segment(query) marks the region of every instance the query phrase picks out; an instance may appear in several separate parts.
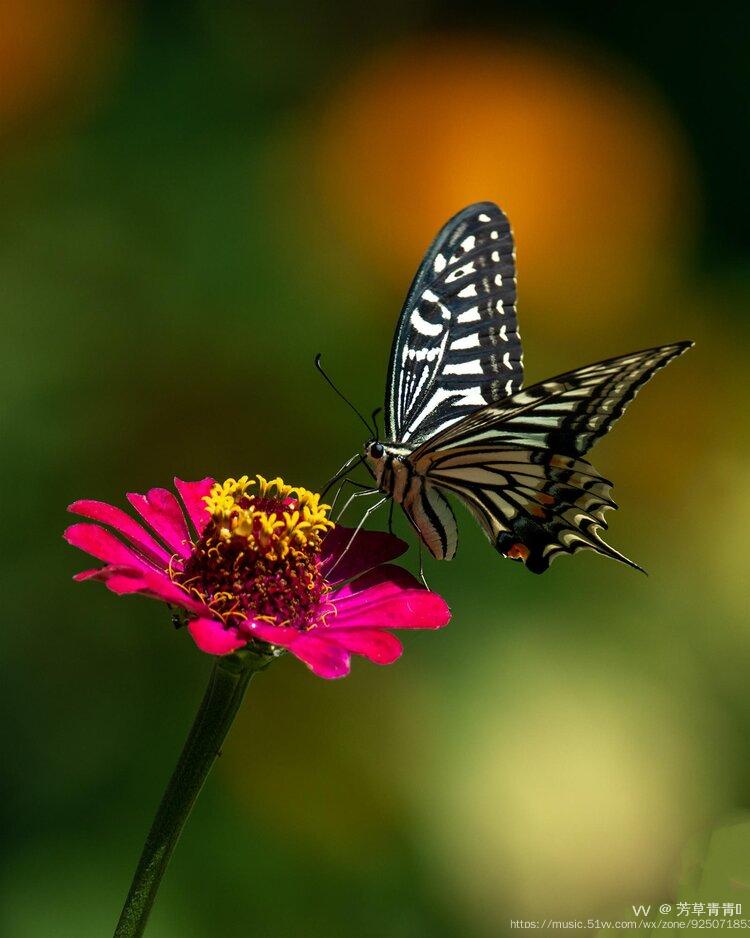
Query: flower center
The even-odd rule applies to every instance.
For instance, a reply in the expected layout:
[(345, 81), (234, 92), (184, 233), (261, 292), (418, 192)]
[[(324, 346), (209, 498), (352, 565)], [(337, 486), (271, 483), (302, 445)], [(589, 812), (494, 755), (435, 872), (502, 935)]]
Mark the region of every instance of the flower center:
[(247, 617), (269, 621), (275, 624), (306, 628), (320, 618), (328, 588), (320, 571), (319, 555), (323, 537), (335, 525), (326, 517), (330, 506), (320, 503), (320, 496), (303, 488), (286, 485), (279, 477), (269, 482), (259, 475), (255, 481), (245, 476), (215, 484), (205, 500), (210, 519), (180, 571), (172, 567), (170, 573), (173, 581), (202, 601), (228, 625), (236, 624)]

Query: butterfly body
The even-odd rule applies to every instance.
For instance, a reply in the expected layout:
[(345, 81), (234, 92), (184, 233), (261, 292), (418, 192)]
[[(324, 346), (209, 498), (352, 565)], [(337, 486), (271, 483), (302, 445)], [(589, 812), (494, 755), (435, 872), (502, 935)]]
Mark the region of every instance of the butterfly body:
[(379, 490), (399, 504), (430, 552), (438, 559), (452, 559), (459, 541), (456, 521), (446, 496), (455, 497), (469, 509), (498, 552), (523, 563), (533, 572), (542, 573), (556, 556), (586, 548), (638, 567), (603, 541), (599, 532), (607, 527), (603, 513), (616, 506), (611, 497), (611, 485), (582, 457), (622, 414), (630, 401), (654, 373), (693, 344), (686, 342), (648, 349), (589, 365), (524, 388), (522, 350), (516, 315), (515, 253), (509, 223), (497, 205), (487, 202), (468, 206), (445, 225), (426, 254), (409, 291), (399, 321), (391, 353), (385, 400), (386, 439), (368, 441), (362, 457)]
[(452, 559), (456, 551), (458, 540), (456, 522), (449, 505), (439, 493), (428, 475), (431, 459), (429, 455), (414, 461), (411, 451), (403, 447), (393, 446), (373, 441), (365, 447), (364, 455), (366, 464), (374, 479), (379, 490), (400, 504), (405, 514), (433, 555), (440, 559)]

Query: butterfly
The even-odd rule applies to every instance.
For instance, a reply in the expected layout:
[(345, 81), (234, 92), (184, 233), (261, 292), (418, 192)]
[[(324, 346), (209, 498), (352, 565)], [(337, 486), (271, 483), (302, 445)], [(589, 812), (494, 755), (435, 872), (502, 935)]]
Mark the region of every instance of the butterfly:
[(464, 503), (500, 555), (522, 562), (533, 573), (543, 573), (557, 556), (587, 549), (642, 569), (602, 540), (600, 532), (607, 528), (605, 512), (617, 507), (611, 496), (612, 484), (582, 457), (618, 420), (641, 387), (659, 370), (694, 344), (686, 341), (622, 355), (571, 371), (523, 388), (523, 355), (516, 314), (516, 277), (514, 243), (508, 219), (495, 203), (481, 201), (462, 210), (445, 224), (428, 250), (407, 294), (391, 349), (384, 408), (385, 439), (371, 438), (360, 455), (383, 497), (401, 505), (408, 520), (435, 559), (452, 560), (458, 545), (457, 522), (446, 495)]

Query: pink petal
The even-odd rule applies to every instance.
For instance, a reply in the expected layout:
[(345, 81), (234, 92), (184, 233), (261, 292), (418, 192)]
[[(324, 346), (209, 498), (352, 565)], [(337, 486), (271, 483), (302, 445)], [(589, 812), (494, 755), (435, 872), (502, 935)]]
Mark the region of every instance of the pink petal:
[(334, 641), (327, 639), (318, 632), (313, 631), (305, 633), (298, 633), (298, 637), (290, 649), (291, 653), (306, 664), (317, 676), (329, 679), (333, 679), (345, 676), (349, 673), (351, 656), (349, 652)]
[(247, 638), (240, 635), (237, 628), (227, 628), (218, 620), (206, 618), (198, 618), (188, 623), (188, 630), (199, 649), (211, 655), (226, 655), (244, 646), (247, 642)]
[(102, 581), (113, 592), (118, 595), (139, 594), (180, 607), (202, 616), (209, 611), (207, 606), (187, 593), (171, 581), (167, 576), (156, 571), (146, 572), (118, 565), (109, 565), (102, 568), (85, 571), (75, 575), (73, 579), (80, 582), (92, 579)]
[[(74, 581), (81, 582), (91, 580), (95, 580), (103, 582), (108, 586), (113, 579), (123, 578), (129, 584), (143, 584), (142, 571), (122, 566), (114, 565), (108, 565), (104, 567), (86, 571), (77, 574), (73, 576)], [(113, 589), (118, 595), (123, 593), (140, 591), (140, 585), (132, 589)]]
[(201, 480), (192, 482), (185, 482), (175, 477), (174, 484), (179, 493), (188, 515), (199, 537), (209, 519), (209, 513), (203, 500), (205, 496), (209, 495), (212, 488), (215, 483), (214, 479), (207, 477)]
[(103, 579), (102, 575), (108, 568), (95, 568), (80, 572), (74, 575), (72, 579), (77, 582), (83, 582), (92, 579)]
[(333, 628), (322, 630), (317, 634), (322, 635), (324, 630), (326, 635), (334, 639), (336, 643), (350, 652), (361, 655), (378, 664), (384, 665), (391, 664), (399, 658), (403, 651), (403, 646), (397, 637), (388, 632), (375, 629), (343, 629)]
[(189, 557), (191, 550), (190, 537), (185, 518), (176, 497), (164, 488), (152, 488), (145, 496), (130, 492), (127, 497), (130, 502), (144, 519), (172, 550), (184, 558)]
[(112, 533), (96, 524), (76, 523), (66, 528), (63, 537), (72, 545), (81, 549), (106, 563), (128, 567), (142, 571), (151, 571), (156, 569), (138, 553), (118, 540)]
[(119, 596), (125, 595), (136, 594), (144, 595), (150, 598), (157, 598), (161, 600), (163, 597), (155, 597), (148, 591), (145, 583), (137, 574), (133, 575), (129, 572), (124, 570), (119, 573), (117, 567), (107, 567), (102, 572), (103, 575), (99, 577), (105, 584), (109, 590)]
[[(355, 538), (350, 547), (346, 549), (355, 529), (342, 526), (337, 526), (326, 535), (321, 549), (322, 567), (324, 573), (335, 565), (331, 575), (331, 582), (340, 582), (351, 578), (381, 564), (394, 559), (402, 554), (408, 549), (408, 545), (400, 539), (384, 532), (368, 531), (360, 531)], [(347, 551), (338, 563), (337, 560), (345, 550)]]
[(199, 615), (205, 615), (209, 608), (204, 603), (196, 599), (171, 581), (167, 576), (157, 573), (139, 573), (125, 569), (114, 567), (104, 568), (100, 577), (111, 591), (121, 595), (133, 593), (139, 593), (154, 599), (178, 606)]
[[(389, 595), (396, 595), (407, 589), (424, 589), (423, 585), (410, 573), (402, 567), (390, 564), (384, 564), (365, 573), (348, 583), (338, 588), (335, 593), (337, 604), (346, 599), (347, 608), (362, 602), (371, 602), (375, 596), (382, 597)], [(363, 597), (364, 592), (367, 596)]]
[(437, 594), (424, 589), (394, 589), (394, 583), (381, 583), (340, 601), (335, 595), (332, 600), (336, 608), (336, 616), (328, 619), (330, 629), (386, 628), (393, 629), (435, 629), (445, 626), (450, 618), (450, 611), (444, 600)]
[(267, 642), (287, 648), (290, 652), (307, 665), (316, 675), (330, 679), (345, 676), (350, 671), (350, 652), (333, 638), (329, 638), (327, 630), (322, 629), (303, 632), (287, 627), (280, 627), (264, 622), (248, 622), (242, 627), (255, 637)]
[(108, 525), (123, 535), (151, 559), (164, 566), (168, 564), (171, 556), (142, 526), (126, 513), (117, 507), (95, 500), (80, 500), (75, 502), (68, 507), (69, 511)]
[(277, 626), (263, 621), (256, 622), (247, 619), (242, 625), (242, 630), (248, 635), (259, 639), (266, 642), (287, 648), (291, 647), (302, 633), (295, 629), (288, 627)]

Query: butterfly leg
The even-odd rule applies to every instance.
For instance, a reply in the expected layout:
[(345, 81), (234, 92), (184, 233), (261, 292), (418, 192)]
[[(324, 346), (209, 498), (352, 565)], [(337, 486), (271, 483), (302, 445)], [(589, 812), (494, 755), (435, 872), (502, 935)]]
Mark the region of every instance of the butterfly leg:
[(371, 491), (376, 491), (371, 486), (346, 478), (340, 484), (337, 490), (331, 505), (331, 514), (335, 508), (344, 486), (348, 484), (354, 488)]
[(321, 494), (321, 498), (324, 498), (327, 493), (332, 486), (343, 477), (344, 477), (358, 465), (363, 459), (362, 454), (356, 454), (346, 461), (334, 475), (327, 482)]
[(353, 501), (357, 498), (365, 496), (371, 496), (379, 493), (379, 489), (367, 487), (364, 490), (355, 492), (348, 498), (343, 507), (336, 517), (336, 522), (339, 523), (341, 519)]
[(388, 528), (389, 534), (394, 535), (393, 528), (394, 501), (392, 497), (391, 499), (389, 509), (388, 524)]
[[(386, 502), (387, 498), (384, 496), (376, 503), (366, 510), (362, 518), (353, 532), (346, 546), (334, 563), (326, 572), (326, 577), (330, 576), (346, 554), (369, 516)], [(355, 494), (352, 498), (358, 495), (362, 495), (367, 493), (360, 492)]]
[(429, 586), (427, 582), (424, 574), (423, 559), (423, 553), (422, 540), (420, 537), (418, 540), (419, 574), (419, 577), (425, 588), (429, 590)]

